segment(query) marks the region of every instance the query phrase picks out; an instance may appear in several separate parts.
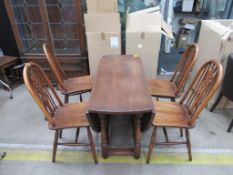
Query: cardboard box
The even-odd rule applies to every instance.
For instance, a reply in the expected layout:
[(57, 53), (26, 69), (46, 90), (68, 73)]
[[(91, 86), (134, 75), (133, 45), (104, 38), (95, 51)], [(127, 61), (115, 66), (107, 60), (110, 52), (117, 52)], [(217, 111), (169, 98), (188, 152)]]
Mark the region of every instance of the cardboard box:
[(118, 8), (117, 4), (117, 0), (86, 0), (87, 5), (87, 9), (88, 13), (117, 13)]
[[(220, 61), (223, 65), (224, 71), (226, 66), (227, 59), (230, 53), (233, 52), (233, 20), (202, 20), (198, 43), (199, 47), (199, 52), (196, 64), (194, 65), (193, 72), (191, 78), (193, 80), (194, 76), (203, 63), (210, 59), (216, 59)], [(221, 101), (217, 107), (220, 108), (231, 108), (233, 107), (232, 102), (228, 101), (226, 98)], [(218, 94), (217, 92), (216, 94), (210, 101), (207, 108), (211, 108), (216, 99), (216, 98)]]
[(183, 0), (182, 7), (182, 11), (185, 12), (191, 12), (193, 8), (194, 0)]
[(107, 55), (120, 55), (121, 53), (121, 30), (120, 19), (119, 14), (115, 13), (110, 13), (112, 14), (85, 14), (84, 19), (85, 19), (86, 31), (87, 42), (88, 52), (89, 61), (90, 75), (94, 77), (95, 77), (97, 70), (99, 62), (102, 56)]
[(133, 14), (137, 14), (148, 13), (160, 13), (160, 7), (159, 6), (155, 6), (155, 7), (148, 8), (141, 10), (133, 12)]
[(167, 36), (171, 38), (173, 38), (171, 27), (164, 22), (160, 13), (140, 13), (136, 12), (138, 13), (131, 13), (127, 15), (126, 34), (126, 54), (130, 54), (137, 55), (141, 57), (144, 68), (147, 78), (156, 78), (157, 71), (158, 59), (160, 48), (161, 38), (161, 34), (165, 34)]

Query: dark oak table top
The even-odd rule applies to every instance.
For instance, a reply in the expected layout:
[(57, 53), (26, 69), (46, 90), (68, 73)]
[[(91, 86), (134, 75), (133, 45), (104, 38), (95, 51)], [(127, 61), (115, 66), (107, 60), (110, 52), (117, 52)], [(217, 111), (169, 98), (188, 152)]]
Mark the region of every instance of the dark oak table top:
[(154, 108), (151, 96), (150, 96), (148, 84), (143, 68), (142, 63), (139, 57), (127, 56), (123, 55), (117, 56), (105, 56), (101, 59), (97, 73), (91, 96), (88, 107), (88, 113), (117, 114), (132, 114), (143, 113), (154, 112)]

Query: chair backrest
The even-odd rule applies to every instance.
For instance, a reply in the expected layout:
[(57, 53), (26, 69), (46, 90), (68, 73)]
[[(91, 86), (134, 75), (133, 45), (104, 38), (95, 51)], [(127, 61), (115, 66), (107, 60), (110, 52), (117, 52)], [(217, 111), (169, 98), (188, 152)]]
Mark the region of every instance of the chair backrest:
[(50, 66), (54, 75), (54, 77), (60, 89), (61, 90), (65, 92), (66, 90), (65, 86), (64, 85), (64, 80), (66, 79), (66, 75), (57, 59), (55, 55), (49, 46), (45, 43), (43, 45), (43, 49)]
[(187, 81), (189, 75), (196, 61), (198, 52), (198, 46), (197, 44), (193, 44), (189, 47), (188, 47), (182, 56), (176, 67), (175, 71), (171, 79), (171, 82), (175, 83), (177, 87), (176, 95), (177, 95), (182, 92)]
[(26, 87), (30, 93), (33, 98), (36, 102), (44, 114), (48, 122), (53, 126), (55, 125), (54, 122), (54, 118), (55, 112), (58, 106), (62, 106), (63, 104), (59, 97), (58, 96), (50, 81), (43, 70), (36, 64), (34, 63), (27, 63), (24, 68), (23, 73), (23, 77)]
[(179, 103), (183, 105), (187, 110), (187, 111), (191, 117), (189, 123), (190, 126), (194, 125), (196, 120), (203, 109), (204, 109), (208, 102), (220, 86), (223, 76), (223, 71), (222, 66), (218, 61), (214, 60), (209, 60), (209, 61), (202, 65), (202, 66), (197, 73), (194, 78), (189, 87), (182, 97)]

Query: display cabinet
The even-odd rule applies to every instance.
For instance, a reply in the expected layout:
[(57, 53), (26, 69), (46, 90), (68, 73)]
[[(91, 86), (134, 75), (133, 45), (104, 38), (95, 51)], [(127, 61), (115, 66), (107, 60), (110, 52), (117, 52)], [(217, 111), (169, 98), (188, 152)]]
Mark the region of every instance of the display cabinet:
[(24, 62), (35, 62), (42, 66), (47, 73), (51, 76), (50, 69), (42, 49), (42, 45), (46, 42), (52, 49), (61, 63), (65, 71), (69, 77), (88, 74), (88, 61), (86, 55), (85, 35), (84, 28), (82, 8), (82, 1), (78, 0), (4, 0), (5, 7), (10, 21), (20, 56)]

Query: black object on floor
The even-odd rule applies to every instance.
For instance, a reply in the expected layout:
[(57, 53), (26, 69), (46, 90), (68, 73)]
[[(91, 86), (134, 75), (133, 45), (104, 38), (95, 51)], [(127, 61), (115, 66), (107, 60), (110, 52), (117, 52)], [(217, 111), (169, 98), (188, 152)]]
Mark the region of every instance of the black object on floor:
[[(233, 101), (233, 70), (233, 53), (231, 53), (228, 58), (226, 69), (226, 70), (221, 90), (217, 98), (210, 111), (212, 112), (218, 104), (224, 95), (227, 99)], [(233, 126), (233, 120), (232, 120), (230, 125), (227, 131), (230, 132)]]
[(6, 152), (2, 152), (2, 154), (0, 151), (0, 157), (1, 159), (5, 157), (6, 156)]

